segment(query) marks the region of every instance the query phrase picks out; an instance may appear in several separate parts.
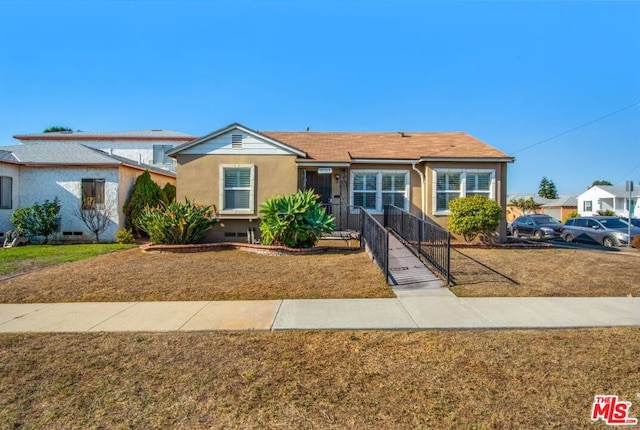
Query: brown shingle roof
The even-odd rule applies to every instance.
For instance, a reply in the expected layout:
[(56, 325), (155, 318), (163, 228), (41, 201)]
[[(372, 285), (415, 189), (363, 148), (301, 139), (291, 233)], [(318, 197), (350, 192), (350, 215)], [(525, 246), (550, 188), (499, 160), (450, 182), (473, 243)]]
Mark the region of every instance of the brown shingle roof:
[(326, 162), (350, 162), (356, 159), (417, 160), (425, 158), (448, 159), (452, 158), (477, 159), (503, 159), (507, 161), (512, 161), (512, 157), (481, 141), (463, 132), (414, 133), (410, 132), (400, 133), (358, 133), (336, 132), (292, 132), (262, 131), (260, 133), (301, 150), (307, 153), (311, 161)]

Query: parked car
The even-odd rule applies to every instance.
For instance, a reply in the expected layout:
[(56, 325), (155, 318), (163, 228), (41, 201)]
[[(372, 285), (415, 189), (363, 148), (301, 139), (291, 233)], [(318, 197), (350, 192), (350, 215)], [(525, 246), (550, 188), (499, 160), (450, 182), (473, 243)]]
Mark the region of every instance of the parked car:
[[(568, 242), (577, 242), (596, 243), (608, 247), (627, 245), (629, 242), (629, 224), (625, 221), (614, 216), (588, 216), (569, 219), (565, 222), (561, 235), (562, 239)], [(640, 227), (631, 226), (631, 238), (640, 233)]]
[[(630, 221), (633, 226), (640, 227), (640, 218), (631, 218)], [(621, 218), (624, 220), (625, 220), (625, 218)]]
[(548, 215), (542, 214), (533, 214), (531, 215), (524, 215), (517, 218), (510, 224), (509, 229), (511, 234), (514, 238), (525, 237), (532, 237), (539, 240), (544, 239), (551, 239), (560, 237), (563, 224), (556, 219)]

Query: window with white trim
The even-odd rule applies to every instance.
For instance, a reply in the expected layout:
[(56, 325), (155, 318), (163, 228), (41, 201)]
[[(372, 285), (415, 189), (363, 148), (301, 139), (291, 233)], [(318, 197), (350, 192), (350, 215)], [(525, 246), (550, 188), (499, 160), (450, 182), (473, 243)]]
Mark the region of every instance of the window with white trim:
[(254, 213), (254, 179), (255, 166), (250, 164), (242, 165), (239, 164), (235, 165), (220, 165), (220, 183), (221, 207), (223, 213), (239, 214), (246, 213)]
[(173, 158), (166, 156), (166, 152), (174, 147), (171, 145), (153, 145), (153, 164), (168, 165), (173, 164)]
[(409, 172), (401, 170), (351, 170), (351, 205), (356, 206), (360, 206), (372, 212), (382, 212), (385, 205), (394, 205), (408, 211), (409, 187)]
[(12, 177), (6, 176), (0, 176), (0, 209), (12, 209)]
[(590, 212), (592, 211), (592, 201), (584, 201), (583, 204), (583, 211)]
[(434, 213), (449, 213), (449, 203), (452, 199), (475, 195), (480, 195), (494, 199), (495, 197), (495, 170), (489, 169), (434, 169)]

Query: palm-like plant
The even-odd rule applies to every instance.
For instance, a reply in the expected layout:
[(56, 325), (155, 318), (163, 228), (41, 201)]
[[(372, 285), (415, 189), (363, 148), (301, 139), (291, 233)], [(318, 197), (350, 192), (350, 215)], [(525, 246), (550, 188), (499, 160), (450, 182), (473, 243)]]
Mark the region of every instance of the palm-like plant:
[(271, 197), (262, 204), (260, 211), (262, 215), (260, 229), (263, 243), (269, 245), (281, 245), (296, 248), (305, 248), (312, 247), (320, 238), (323, 233), (331, 233), (334, 228), (334, 217), (327, 214), (314, 190), (303, 190), (291, 195)]

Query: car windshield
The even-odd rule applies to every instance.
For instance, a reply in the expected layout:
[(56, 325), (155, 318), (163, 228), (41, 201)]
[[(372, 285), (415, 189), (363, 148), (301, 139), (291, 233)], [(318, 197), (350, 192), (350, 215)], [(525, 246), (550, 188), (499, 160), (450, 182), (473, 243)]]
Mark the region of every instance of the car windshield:
[(538, 224), (549, 224), (560, 223), (560, 221), (559, 221), (554, 218), (549, 216), (544, 216), (546, 217), (537, 217), (535, 218), (535, 222)]
[(600, 219), (599, 222), (608, 228), (627, 228), (628, 224), (625, 222), (619, 219), (615, 218), (611, 218), (609, 219)]

